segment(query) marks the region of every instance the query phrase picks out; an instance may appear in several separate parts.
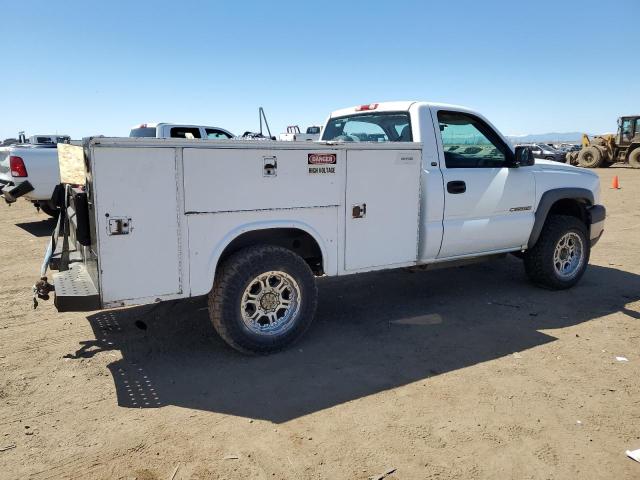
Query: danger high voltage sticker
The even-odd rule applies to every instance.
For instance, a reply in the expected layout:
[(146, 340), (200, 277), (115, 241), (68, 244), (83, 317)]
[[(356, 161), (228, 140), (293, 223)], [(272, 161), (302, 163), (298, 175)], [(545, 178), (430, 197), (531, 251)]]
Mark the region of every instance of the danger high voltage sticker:
[(323, 154), (310, 153), (308, 156), (308, 174), (335, 174), (335, 166), (337, 162), (337, 158), (336, 154)]

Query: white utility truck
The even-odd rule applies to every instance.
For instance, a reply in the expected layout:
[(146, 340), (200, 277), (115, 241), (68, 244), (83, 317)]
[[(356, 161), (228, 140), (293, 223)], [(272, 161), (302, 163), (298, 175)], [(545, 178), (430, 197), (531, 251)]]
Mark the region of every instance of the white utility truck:
[[(53, 276), (56, 305), (59, 311), (108, 308), (208, 295), (211, 321), (224, 340), (241, 352), (266, 353), (279, 350), (299, 338), (313, 320), (317, 299), (315, 277), (343, 275), (369, 271), (465, 260), (514, 252), (523, 259), (526, 271), (534, 283), (553, 289), (569, 288), (581, 278), (589, 260), (590, 249), (603, 233), (605, 210), (599, 203), (599, 178), (592, 172), (559, 163), (533, 159), (529, 149), (513, 147), (482, 115), (462, 107), (419, 102), (390, 102), (349, 108), (332, 113), (324, 128), (322, 142), (258, 142), (131, 138), (85, 138), (86, 190), (68, 188), (67, 201), (45, 261), (60, 269)], [(52, 287), (43, 278), (34, 288), (43, 298)]]

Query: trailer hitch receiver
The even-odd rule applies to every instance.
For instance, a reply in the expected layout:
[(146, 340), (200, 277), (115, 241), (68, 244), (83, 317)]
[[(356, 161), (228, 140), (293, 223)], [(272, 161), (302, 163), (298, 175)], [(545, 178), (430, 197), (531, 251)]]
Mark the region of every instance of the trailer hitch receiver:
[(38, 298), (44, 300), (49, 300), (50, 296), (49, 293), (54, 291), (54, 286), (48, 283), (47, 277), (43, 275), (40, 280), (35, 283), (33, 287), (33, 309), (37, 308), (38, 304)]

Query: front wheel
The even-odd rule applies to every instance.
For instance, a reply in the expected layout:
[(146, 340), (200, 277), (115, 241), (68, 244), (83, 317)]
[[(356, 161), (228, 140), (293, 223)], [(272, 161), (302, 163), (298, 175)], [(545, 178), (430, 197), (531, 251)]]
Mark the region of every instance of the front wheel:
[(526, 252), (524, 262), (526, 272), (533, 283), (551, 289), (558, 290), (570, 288), (578, 282), (584, 273), (588, 264), (590, 253), (590, 247), (586, 225), (577, 218), (563, 215), (552, 215), (547, 220), (537, 242), (533, 248)]
[(597, 168), (601, 166), (604, 160), (603, 155), (601, 150), (595, 146), (590, 146), (581, 150), (578, 156), (578, 162), (580, 166), (587, 168)]
[(299, 256), (287, 249), (278, 246), (263, 245), (249, 247), (236, 252), (224, 262), (217, 273), (213, 288), (209, 295), (209, 316), (218, 334), (231, 346), (242, 353), (266, 354), (281, 350), (299, 339), (312, 323), (317, 303), (317, 290), (313, 273), (305, 261)]

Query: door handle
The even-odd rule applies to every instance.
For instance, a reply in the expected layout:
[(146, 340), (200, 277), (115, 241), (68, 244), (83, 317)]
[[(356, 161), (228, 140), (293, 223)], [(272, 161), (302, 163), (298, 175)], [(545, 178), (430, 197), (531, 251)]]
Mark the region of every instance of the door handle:
[(463, 181), (451, 181), (447, 183), (447, 192), (451, 194), (461, 194), (466, 192), (466, 183)]

